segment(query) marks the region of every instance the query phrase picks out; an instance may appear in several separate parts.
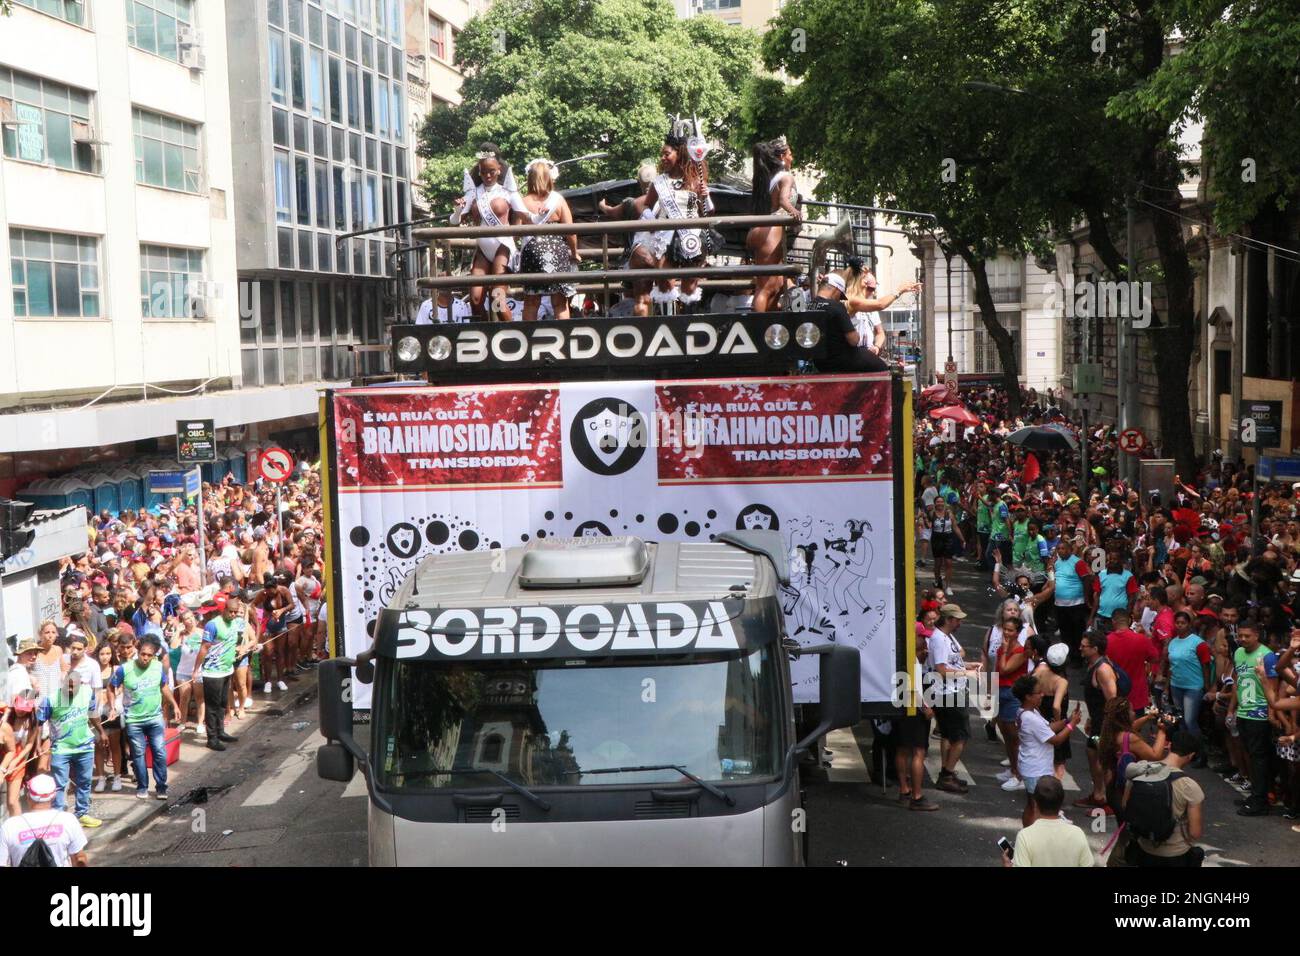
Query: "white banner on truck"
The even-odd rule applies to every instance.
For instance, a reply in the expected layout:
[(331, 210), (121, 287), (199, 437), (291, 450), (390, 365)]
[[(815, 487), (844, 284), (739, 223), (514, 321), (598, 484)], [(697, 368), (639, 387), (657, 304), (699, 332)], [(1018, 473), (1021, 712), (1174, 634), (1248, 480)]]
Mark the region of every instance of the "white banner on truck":
[[(374, 622), (408, 574), (429, 554), (511, 547), (550, 536), (636, 535), (648, 540), (708, 540), (727, 529), (779, 529), (791, 553), (791, 585), (781, 593), (789, 634), (804, 645), (836, 641), (861, 649), (863, 701), (889, 701), (897, 649), (893, 427), (893, 384), (887, 374), (761, 379), (600, 382), (548, 385), (347, 389), (332, 393), (339, 611), (344, 653), (351, 657), (369, 647)], [(817, 658), (806, 658), (793, 665), (796, 702), (817, 700)], [(369, 686), (358, 685), (354, 705), (369, 707)]]

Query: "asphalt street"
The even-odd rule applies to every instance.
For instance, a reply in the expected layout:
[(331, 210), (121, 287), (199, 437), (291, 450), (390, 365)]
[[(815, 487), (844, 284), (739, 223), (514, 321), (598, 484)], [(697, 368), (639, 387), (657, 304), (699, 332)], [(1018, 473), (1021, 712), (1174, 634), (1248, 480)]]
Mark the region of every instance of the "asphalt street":
[[(318, 779), (313, 755), (320, 742), (313, 681), (305, 674), (296, 691), (267, 711), (226, 753), (214, 753), (176, 777), (173, 803), (134, 832), (91, 838), (91, 865), (140, 866), (364, 866), (367, 860), (365, 791), (360, 773), (347, 786)], [(908, 866), (998, 866), (997, 838), (1014, 838), (1019, 827), (1024, 792), (1003, 792), (997, 782), (1003, 748), (986, 740), (982, 719), (972, 713), (973, 736), (958, 771), (971, 787), (965, 796), (929, 789), (926, 796), (941, 806), (939, 812), (917, 813), (897, 804), (894, 785), (883, 789), (867, 779), (872, 743), (869, 723), (830, 736), (831, 768), (805, 776), (812, 865)], [(1265, 818), (1239, 818), (1232, 803), (1237, 793), (1209, 770), (1192, 770), (1205, 791), (1207, 866), (1293, 865), (1300, 847), (1300, 838), (1278, 814)], [(955, 575), (956, 599), (971, 616), (957, 635), (972, 657), (998, 603), (987, 592), (987, 578), (963, 562)], [(1084, 794), (1090, 784), (1081, 731), (1076, 736), (1066, 784), (1068, 802)], [(1102, 822), (1079, 809), (1066, 809), (1069, 817), (1087, 829), (1094, 851), (1100, 853), (1114, 835), (1113, 818)], [(928, 767), (930, 785), (938, 773), (938, 739), (933, 737)], [(929, 572), (918, 572), (918, 581), (929, 581)], [(1083, 698), (1077, 687), (1071, 698)]]

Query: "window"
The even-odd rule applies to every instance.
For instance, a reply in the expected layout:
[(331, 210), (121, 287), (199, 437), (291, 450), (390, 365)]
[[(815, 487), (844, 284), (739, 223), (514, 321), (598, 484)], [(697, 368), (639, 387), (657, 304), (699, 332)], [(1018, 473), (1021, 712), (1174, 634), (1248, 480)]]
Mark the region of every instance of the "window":
[[(351, 211), (351, 229), (355, 231), (364, 228), (361, 212), (361, 184), (362, 174), (355, 168), (351, 168), (348, 181), (349, 187)], [(354, 271), (361, 272), (359, 268)]]
[(149, 318), (176, 318), (203, 317), (200, 293), (203, 276), (203, 254), (202, 250), (150, 245), (141, 245), (140, 287), (142, 316)]
[(316, 206), (315, 211), (315, 226), (324, 229), (328, 229), (330, 225), (329, 206), (329, 173), (327, 164), (317, 161), (314, 166), (314, 181)]
[(100, 291), (98, 238), (20, 229), (10, 229), (10, 241), (14, 315), (19, 316), (42, 317), (100, 317)]
[(374, 122), (374, 75), (367, 72), (362, 77), (362, 87), (364, 130), (368, 133), (375, 133)]
[(429, 44), (430, 54), (437, 59), (445, 62), (449, 59), (446, 40), (446, 23), (438, 17), (429, 16)]
[(267, 0), (268, 18), (268, 22), (273, 25), (282, 27), (284, 24), (283, 0)]
[(335, 57), (329, 57), (328, 64), (329, 113), (331, 122), (343, 123), (342, 108), (343, 110), (341, 83), (341, 64), (339, 59)]
[(371, 227), (379, 224), (378, 219), (378, 181), (376, 176), (367, 175), (365, 185), (365, 227)]
[(179, 62), (182, 31), (189, 31), (193, 24), (193, 0), (127, 0), (127, 15), (128, 43), (137, 48)]
[(67, 21), (74, 24), (81, 25), (85, 24), (85, 6), (83, 0), (16, 0), (21, 4), (50, 15)]
[[(997, 258), (986, 261), (985, 266), (991, 296), (995, 304), (1019, 303), (1021, 296), (1021, 260), (1007, 256), (998, 256)], [(974, 301), (974, 284), (972, 280), (972, 301)]]
[[(995, 341), (987, 332), (977, 311), (971, 315), (974, 328), (975, 362), (975, 372), (988, 374), (1003, 372)], [(1020, 356), (1020, 313), (1014, 312), (998, 311), (998, 320), (1011, 336), (1013, 353)], [(1019, 363), (1023, 374), (1023, 361)]]
[(286, 111), (272, 108), (273, 141), (276, 146), (289, 147), (289, 115)]
[(292, 218), (290, 180), (290, 167), (288, 154), (277, 150), (274, 155), (274, 170), (276, 217), (277, 222), (290, 222)]
[(383, 94), (386, 86), (386, 81), (382, 79), (378, 80), (380, 93), (377, 104), (378, 108), (377, 112), (378, 126), (377, 131), (380, 136), (386, 136), (388, 131), (389, 107), (389, 98)]
[(325, 95), (323, 55), (319, 49), (311, 49), (309, 54), (310, 62), (311, 110), (313, 117), (323, 119), (325, 114)]
[(31, 75), (0, 68), (0, 114), (12, 114), (12, 120), (7, 116), (2, 128), (3, 152), (6, 157), (82, 172), (95, 172), (97, 166), (90, 120), (90, 94)]
[(284, 36), (275, 30), (269, 30), (269, 57), (268, 57), (271, 92), (273, 103), (286, 104), (286, 93), (284, 51)]
[(389, 37), (395, 43), (400, 43), (401, 39), (401, 35), (403, 11), (403, 4), (396, 0), (388, 0), (389, 22)]
[(340, 21), (335, 17), (327, 17), (327, 44), (329, 52), (336, 54), (341, 54), (340, 27)]
[(335, 166), (331, 168), (332, 180), (333, 202), (333, 219), (334, 227), (338, 232), (346, 231), (347, 227), (346, 217), (347, 207), (345, 192), (343, 167)]
[(309, 224), (311, 213), (309, 162), (305, 156), (295, 156), (295, 177), (297, 208), (297, 223), (302, 224)]
[(392, 87), (392, 104), (391, 113), (393, 133), (393, 139), (399, 142), (404, 141), (402, 102), (402, 94), (400, 85), (395, 81)]
[(197, 193), (200, 187), (200, 170), (197, 126), (192, 124), (139, 109), (133, 109), (133, 125), (137, 183)]
[(348, 125), (354, 129), (360, 129), (359, 74), (356, 66), (349, 64), (346, 69), (347, 103)]
[(290, 33), (300, 37), (304, 35), (303, 19), (304, 13), (304, 7), (303, 0), (288, 0), (288, 25)]
[(306, 109), (305, 79), (303, 53), (303, 48), (301, 42), (294, 40), (290, 40), (290, 76), (291, 82), (292, 104), (296, 109)]

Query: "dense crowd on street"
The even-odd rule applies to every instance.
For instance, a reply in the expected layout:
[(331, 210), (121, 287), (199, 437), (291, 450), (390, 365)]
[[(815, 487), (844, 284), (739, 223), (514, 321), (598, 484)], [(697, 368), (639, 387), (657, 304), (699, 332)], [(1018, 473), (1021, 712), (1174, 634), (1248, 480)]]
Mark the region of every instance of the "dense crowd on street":
[(20, 635), (8, 676), (8, 700), (0, 702), (0, 766), (7, 812), (0, 865), (16, 865), (48, 854), (56, 865), (85, 864), (86, 831), (104, 823), (93, 813), (92, 800), (128, 798), (150, 799), (169, 800), (169, 770), (182, 744), (220, 751), (237, 743), (239, 722), (283, 693), (324, 656), (326, 607), (322, 581), (322, 526), (319, 470), (305, 464), (280, 488), (281, 514), (276, 515), (276, 487), (262, 480), (240, 485), (230, 476), (203, 487), (203, 535), (195, 502), (173, 498), (162, 508), (91, 515), (86, 551), (65, 558), (60, 569), (61, 611), (56, 618), (41, 621), (35, 634)]
[[(1024, 428), (1065, 430), (1077, 442), (1085, 437), (1052, 395), (1023, 390), (1020, 414), (1010, 415), (1005, 392), (979, 388), (941, 396), (919, 407), (915, 443), (917, 564), (934, 583), (920, 594), (917, 648), (927, 668), (941, 675), (953, 700), (979, 672), (997, 676), (997, 713), (983, 731), (1006, 748), (1001, 788), (1025, 793), (1024, 830), (1004, 855), (1006, 865), (1093, 865), (1083, 832), (1059, 814), (1065, 798), (1060, 783), (1073, 746), (1086, 748), (1091, 787), (1073, 806), (1122, 822), (1108, 865), (1198, 866), (1203, 856), (1202, 782), (1212, 786), (1211, 770), (1235, 791), (1239, 815), (1296, 818), (1300, 810), (1300, 748), (1296, 741), (1297, 669), (1300, 641), (1300, 485), (1263, 484), (1256, 490), (1253, 469), (1213, 451), (1195, 475), (1177, 475), (1164, 491), (1140, 489), (1117, 478), (1120, 452), (1113, 426), (1088, 429), (1088, 491), (1081, 495), (1081, 455), (1071, 448), (1034, 450), (1009, 439)], [(921, 793), (923, 758), (932, 719), (942, 740), (942, 767), (936, 787), (957, 794), (968, 789), (953, 771), (971, 731), (965, 705), (925, 708), (897, 729), (900, 798), (915, 810), (939, 809)], [(951, 580), (957, 561), (988, 575), (980, 587), (1002, 599), (995, 621), (971, 621)], [(955, 428), (926, 414), (936, 404), (955, 404), (974, 417)], [(964, 651), (953, 632), (974, 627), (980, 636), (978, 659)], [(1251, 509), (1259, 494), (1259, 531), (1252, 542)], [(1071, 687), (1083, 702), (1069, 705)]]

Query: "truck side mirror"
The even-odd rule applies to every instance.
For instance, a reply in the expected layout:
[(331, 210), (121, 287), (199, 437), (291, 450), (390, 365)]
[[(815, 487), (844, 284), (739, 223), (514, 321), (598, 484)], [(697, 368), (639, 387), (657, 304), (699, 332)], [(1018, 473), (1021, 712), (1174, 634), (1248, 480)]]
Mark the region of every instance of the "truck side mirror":
[(861, 720), (861, 693), (860, 652), (856, 647), (836, 646), (830, 653), (822, 656), (819, 662), (821, 707), (822, 722), (827, 724), (827, 731), (853, 726)]
[(316, 755), (316, 763), (318, 776), (322, 779), (347, 783), (351, 781), (355, 771), (354, 757), (339, 743), (328, 743), (318, 748)]
[(353, 719), (351, 659), (335, 658), (323, 662), (318, 666), (320, 726), (320, 733), (328, 740), (336, 741), (342, 740), (344, 735), (351, 736)]
[(806, 651), (819, 654), (820, 720), (816, 727), (794, 747), (794, 752), (803, 751), (831, 730), (853, 726), (861, 720), (860, 655), (859, 649), (840, 645), (823, 645)]

